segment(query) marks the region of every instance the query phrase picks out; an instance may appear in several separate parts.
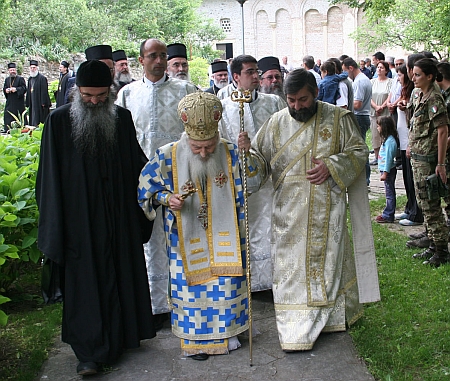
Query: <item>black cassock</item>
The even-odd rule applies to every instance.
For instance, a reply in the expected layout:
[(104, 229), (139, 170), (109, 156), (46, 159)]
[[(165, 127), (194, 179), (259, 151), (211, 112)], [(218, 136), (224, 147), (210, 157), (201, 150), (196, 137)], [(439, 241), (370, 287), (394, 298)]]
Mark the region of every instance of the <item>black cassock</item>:
[[(15, 78), (7, 77), (4, 84), (3, 91), (6, 98), (5, 110), (4, 115), (4, 124), (6, 128), (10, 128), (11, 124), (15, 119), (9, 112), (11, 112), (19, 118), (25, 109), (25, 95), (27, 88), (25, 81), (23, 77), (17, 75)], [(11, 87), (15, 87), (17, 91), (13, 93), (6, 93), (6, 89)]]
[(71, 134), (72, 128), (69, 115), (70, 107), (70, 103), (57, 109), (51, 113), (44, 127), (36, 186), (36, 196), (40, 214), (38, 240), (38, 248), (51, 260), (59, 264), (64, 278), (62, 340), (71, 345), (78, 359), (83, 362), (114, 363), (125, 348), (137, 348), (141, 341), (155, 336), (147, 274), (142, 244), (148, 241), (152, 230), (152, 223), (147, 220), (137, 202), (137, 190), (139, 174), (147, 160), (136, 139), (136, 134), (130, 111), (117, 107), (118, 146), (111, 157), (84, 158), (74, 146)]
[(65, 95), (68, 87), (68, 79), (72, 77), (71, 73), (73, 73), (70, 71), (62, 77), (59, 82), (58, 89), (55, 96), (56, 100), (56, 108), (58, 108), (67, 103), (65, 99)]
[(41, 123), (44, 123), (47, 116), (48, 116), (51, 105), (50, 98), (48, 92), (48, 83), (46, 77), (39, 73), (38, 73), (36, 77), (30, 77), (28, 81), (27, 93), (26, 98), (26, 106), (29, 107), (29, 111), (28, 116), (29, 120), (29, 124), (33, 126), (37, 126)]

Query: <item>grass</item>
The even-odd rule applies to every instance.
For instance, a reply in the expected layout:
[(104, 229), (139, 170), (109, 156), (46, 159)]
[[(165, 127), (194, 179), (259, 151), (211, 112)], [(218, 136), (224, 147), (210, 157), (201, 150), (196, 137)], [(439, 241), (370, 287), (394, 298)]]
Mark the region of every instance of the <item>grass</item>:
[(7, 327), (0, 328), (0, 380), (30, 381), (34, 380), (43, 363), (47, 359), (49, 350), (52, 346), (56, 335), (60, 333), (62, 310), (61, 304), (44, 306), (40, 294), (40, 270), (35, 268), (33, 272), (25, 275), (9, 289), (6, 295), (13, 300), (1, 306), (9, 316)]
[[(450, 293), (450, 266), (443, 266), (437, 269), (422, 265), (422, 261), (410, 258), (416, 251), (406, 248), (406, 236), (389, 230), (389, 224), (379, 224), (374, 223), (373, 227), (381, 294), (381, 302), (365, 306), (365, 316), (349, 331), (360, 355), (365, 361), (369, 370), (376, 380), (391, 381), (414, 381), (419, 380), (434, 381), (450, 379), (450, 307), (449, 303)], [(381, 199), (370, 204), (374, 217), (383, 209), (385, 199)], [(399, 196), (398, 210), (402, 210), (406, 199)]]
[[(381, 224), (373, 223), (373, 229), (377, 258), (381, 296), (381, 302), (366, 305), (364, 317), (349, 330), (359, 354), (365, 361), (371, 374), (379, 381), (427, 381), (450, 380), (450, 265), (435, 269), (422, 265), (421, 261), (412, 259), (411, 255), (417, 251), (405, 248), (406, 236), (390, 230), (391, 224)], [(35, 274), (21, 280), (21, 288), (17, 285), (11, 296), (14, 301), (3, 305), (9, 314), (9, 322), (6, 328), (0, 328), (0, 380), (30, 381), (34, 379), (53, 344), (54, 337), (60, 334), (61, 314), (61, 305), (43, 306), (39, 294), (39, 274), (36, 270)], [(382, 198), (371, 202), (372, 216), (378, 215), (384, 207), (386, 199)], [(397, 209), (401, 211), (406, 201), (405, 196), (398, 196)]]

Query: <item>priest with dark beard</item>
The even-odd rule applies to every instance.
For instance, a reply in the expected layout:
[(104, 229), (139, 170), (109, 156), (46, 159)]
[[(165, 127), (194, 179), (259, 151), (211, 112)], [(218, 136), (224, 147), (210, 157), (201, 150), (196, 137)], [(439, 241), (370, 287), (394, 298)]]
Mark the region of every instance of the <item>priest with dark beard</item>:
[(60, 280), (63, 297), (62, 340), (71, 345), (79, 361), (77, 373), (84, 376), (97, 373), (103, 364), (114, 364), (125, 348), (139, 348), (140, 340), (152, 338), (155, 334), (147, 276), (142, 244), (148, 241), (152, 230), (152, 223), (147, 220), (136, 202), (136, 191), (140, 171), (147, 160), (136, 139), (135, 129), (130, 112), (114, 104), (114, 97), (110, 70), (105, 63), (92, 59), (80, 65), (76, 79), (73, 102), (56, 109), (46, 121), (42, 138), (41, 153), (36, 185), (36, 196), (40, 214), (39, 222), (38, 247), (52, 263), (53, 275)]
[(17, 74), (17, 69), (15, 63), (8, 63), (8, 71), (10, 76), (5, 79), (3, 90), (6, 100), (4, 115), (4, 130), (8, 131), (15, 119), (14, 116), (20, 118), (22, 114), (25, 110), (25, 99), (24, 97), (27, 89), (26, 84), (24, 78)]

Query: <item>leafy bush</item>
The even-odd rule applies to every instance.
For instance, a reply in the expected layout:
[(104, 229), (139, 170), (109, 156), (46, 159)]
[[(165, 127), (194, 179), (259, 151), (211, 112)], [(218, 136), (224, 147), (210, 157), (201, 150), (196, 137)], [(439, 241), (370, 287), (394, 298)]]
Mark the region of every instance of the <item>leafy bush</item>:
[[(20, 272), (30, 261), (37, 263), (41, 257), (36, 242), (37, 236), (38, 210), (35, 197), (35, 185), (40, 147), (41, 130), (36, 128), (31, 135), (21, 133), (21, 129), (11, 129), (10, 134), (0, 137), (0, 292), (4, 293), (8, 288), (19, 276)], [(8, 317), (0, 309), (0, 325), (5, 325)], [(10, 300), (0, 295), (0, 305)]]
[(209, 64), (206, 59), (198, 57), (190, 61), (189, 62), (189, 71), (191, 80), (194, 84), (203, 88), (209, 88), (209, 79), (208, 70)]

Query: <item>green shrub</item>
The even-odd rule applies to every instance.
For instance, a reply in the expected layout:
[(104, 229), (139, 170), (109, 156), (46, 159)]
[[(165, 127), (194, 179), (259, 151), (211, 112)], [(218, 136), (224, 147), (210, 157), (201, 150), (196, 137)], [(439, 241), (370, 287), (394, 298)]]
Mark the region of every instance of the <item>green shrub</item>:
[(208, 70), (209, 64), (207, 60), (201, 57), (197, 57), (190, 61), (189, 62), (189, 71), (191, 80), (194, 84), (203, 88), (209, 88), (209, 79)]
[[(31, 135), (21, 133), (21, 129), (12, 129), (10, 135), (0, 136), (0, 293), (4, 293), (8, 288), (19, 276), (21, 271), (30, 261), (37, 263), (41, 257), (36, 242), (37, 236), (38, 210), (35, 197), (35, 186), (40, 147), (41, 130), (36, 128)], [(0, 309), (0, 326), (7, 323), (7, 317)], [(8, 299), (0, 295), (0, 304), (5, 303)]]

